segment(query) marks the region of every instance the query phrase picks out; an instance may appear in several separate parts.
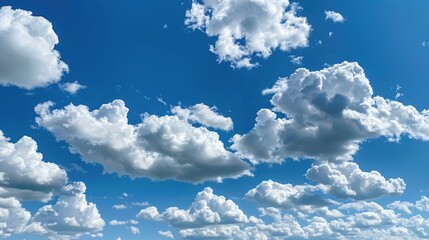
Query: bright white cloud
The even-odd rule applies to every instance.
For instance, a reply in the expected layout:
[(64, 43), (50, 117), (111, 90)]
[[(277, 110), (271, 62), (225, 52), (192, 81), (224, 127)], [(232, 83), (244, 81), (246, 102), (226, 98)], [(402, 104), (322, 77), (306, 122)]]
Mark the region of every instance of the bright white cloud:
[(396, 209), (404, 212), (408, 214), (411, 214), (412, 212), (410, 208), (415, 206), (414, 205), (414, 204), (409, 202), (397, 201), (396, 201), (392, 203), (387, 206), (391, 209)]
[(345, 19), (340, 13), (333, 11), (325, 11), (325, 16), (326, 14), (325, 20), (331, 20), (336, 23), (342, 23), (346, 20)]
[(326, 193), (332, 194), (341, 198), (351, 198), (359, 200), (377, 198), (384, 196), (400, 195), (404, 192), (406, 185), (404, 181), (400, 178), (386, 180), (380, 173), (376, 171), (366, 172), (362, 171), (356, 163), (352, 162), (330, 163), (324, 162), (312, 164), (312, 167), (307, 171), (306, 176), (308, 179), (316, 181), (320, 183), (319, 187)]
[(290, 57), (291, 64), (292, 63), (295, 65), (302, 65), (302, 62), (304, 58), (303, 56), (299, 56), (292, 55), (288, 56)]
[[(258, 112), (254, 128), (247, 134), (234, 136), (232, 148), (241, 156), (247, 158), (255, 163), (262, 162), (282, 162), (286, 158), (308, 158), (331, 161), (351, 160), (359, 148), (359, 144), (364, 140), (384, 136), (390, 141), (398, 141), (403, 134), (415, 139), (429, 140), (429, 111), (425, 110), (419, 112), (412, 106), (407, 106), (399, 102), (373, 95), (373, 90), (361, 67), (356, 63), (343, 62), (321, 70), (312, 72), (304, 68), (300, 68), (288, 78), (282, 78), (270, 89), (265, 90), (263, 94), (273, 94), (271, 102), (274, 106), (274, 110), (262, 109)], [(279, 118), (277, 114), (288, 116)]]
[(109, 225), (114, 226), (118, 226), (125, 225), (129, 222), (127, 221), (121, 221), (114, 219), (115, 220), (111, 220), (109, 223)]
[(53, 133), (58, 141), (66, 141), (70, 146), (70, 151), (81, 155), (84, 161), (91, 163), (98, 163), (103, 166), (105, 172), (134, 177), (146, 177), (154, 179), (172, 179), (193, 182), (200, 182), (208, 180), (220, 180), (224, 178), (236, 178), (249, 173), (249, 165), (225, 149), (216, 132), (210, 131), (204, 127), (195, 127), (186, 121), (176, 116), (159, 116), (143, 114), (142, 123), (135, 125), (129, 125), (127, 116), (128, 110), (122, 100), (116, 100), (110, 103), (102, 105), (99, 109), (91, 111), (84, 105), (77, 106), (70, 104), (63, 109), (51, 110), (53, 104), (49, 102), (37, 105), (35, 110), (39, 116), (35, 121), (41, 126)]
[(207, 187), (203, 191), (199, 192), (189, 209), (185, 210), (174, 207), (167, 208), (163, 213), (159, 213), (156, 207), (149, 207), (142, 210), (137, 215), (137, 217), (143, 217), (150, 220), (162, 220), (169, 223), (170, 225), (182, 228), (198, 228), (210, 225), (245, 223), (249, 222), (249, 219), (238, 206), (231, 200), (227, 199), (223, 196), (216, 196), (211, 188)]
[(180, 118), (190, 122), (198, 123), (204, 126), (222, 130), (229, 131), (233, 129), (233, 122), (231, 118), (220, 115), (217, 111), (217, 107), (210, 107), (204, 104), (200, 103), (185, 109), (181, 108), (181, 106), (176, 106), (171, 109), (172, 113), (176, 115)]
[(134, 226), (130, 226), (130, 230), (132, 233), (132, 234), (136, 235), (140, 234), (140, 229)]
[(170, 231), (160, 231), (162, 230), (158, 231), (158, 234), (166, 238), (174, 239), (174, 236), (172, 232)]
[(306, 210), (310, 210), (318, 208), (329, 205), (333, 203), (333, 201), (326, 200), (320, 197), (320, 195), (313, 193), (319, 190), (319, 188), (308, 185), (300, 185), (294, 186), (290, 184), (283, 184), (268, 180), (261, 183), (255, 188), (247, 192), (246, 197), (251, 200), (254, 200), (264, 205), (287, 209), (295, 210), (300, 211)]
[(85, 193), (86, 187), (84, 183), (80, 182), (77, 182), (64, 186), (59, 198), (55, 205), (47, 205), (39, 209), (33, 217), (33, 223), (39, 223), (46, 231), (48, 236), (50, 236), (55, 239), (62, 238), (66, 239), (79, 237), (85, 235), (90, 235), (102, 231), (105, 224), (104, 220), (101, 217), (95, 204), (87, 202)]
[(52, 196), (53, 192), (58, 190), (67, 183), (67, 173), (56, 164), (43, 161), (43, 155), (37, 151), (37, 144), (32, 138), (25, 136), (15, 143), (10, 142), (4, 135), (0, 130), (0, 197), (14, 197), (23, 200), (40, 200), (44, 201), (49, 200)]
[(0, 237), (4, 238), (5, 237), (9, 237), (14, 234), (22, 232), (30, 219), (31, 213), (26, 210), (22, 207), (20, 202), (16, 198), (10, 197), (12, 198), (0, 198)]
[(63, 73), (68, 71), (68, 67), (64, 62), (60, 60), (60, 53), (53, 48), (59, 43), (58, 37), (54, 31), (51, 22), (42, 17), (33, 16), (31, 12), (19, 9), (15, 10), (8, 6), (3, 6), (0, 10), (0, 85), (8, 86), (11, 85), (27, 89), (32, 89), (38, 87), (42, 87), (59, 81)]
[(425, 196), (422, 196), (420, 200), (416, 201), (415, 206), (418, 210), (423, 211), (429, 212), (429, 198)]
[(116, 210), (123, 210), (129, 208), (125, 205), (123, 204), (119, 204), (117, 205), (113, 205), (112, 208), (114, 208)]
[(86, 88), (86, 86), (84, 85), (79, 84), (76, 80), (75, 82), (71, 82), (62, 84), (59, 85), (61, 89), (67, 92), (72, 95), (74, 95), (79, 91)]
[(297, 16), (297, 11), (301, 8), (296, 4), (290, 4), (288, 0), (262, 0), (256, 1), (252, 0), (228, 1), (193, 0), (191, 9), (186, 12), (186, 17), (185, 24), (190, 28), (200, 30), (205, 33), (210, 37), (217, 37), (216, 44), (210, 46), (210, 50), (218, 56), (218, 60), (231, 62), (231, 66), (239, 68), (243, 67), (250, 68), (257, 66), (258, 62), (253, 62), (254, 56), (265, 58), (269, 57), (274, 50), (288, 51), (296, 48), (308, 46), (308, 39), (311, 27), (307, 22), (306, 18)]

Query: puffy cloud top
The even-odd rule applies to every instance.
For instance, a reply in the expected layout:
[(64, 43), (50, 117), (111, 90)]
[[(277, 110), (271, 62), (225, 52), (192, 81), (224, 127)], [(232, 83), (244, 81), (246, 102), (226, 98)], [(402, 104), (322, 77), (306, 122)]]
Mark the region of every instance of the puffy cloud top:
[(181, 108), (181, 106), (176, 106), (171, 109), (172, 113), (187, 121), (199, 123), (205, 126), (223, 130), (226, 131), (232, 130), (233, 126), (233, 122), (231, 118), (223, 116), (216, 112), (217, 108), (215, 107), (210, 107), (204, 104), (200, 103), (185, 109)]
[(211, 188), (207, 187), (203, 191), (199, 192), (189, 209), (185, 210), (174, 207), (167, 208), (163, 213), (159, 214), (157, 209), (154, 207), (149, 207), (141, 210), (137, 217), (143, 217), (147, 219), (158, 220), (163, 220), (174, 226), (181, 228), (200, 228), (208, 225), (242, 223), (250, 222), (248, 218), (238, 206), (232, 200), (228, 200), (223, 196), (216, 196)]
[(325, 11), (326, 18), (324, 19), (329, 20), (327, 19), (331, 20), (336, 23), (341, 23), (345, 21), (345, 19), (340, 13), (333, 11)]
[[(373, 96), (373, 90), (361, 67), (356, 63), (345, 62), (317, 71), (311, 71), (303, 68), (299, 69), (288, 78), (279, 79), (273, 87), (264, 91), (264, 94), (273, 94), (271, 102), (274, 106), (273, 110), (261, 109), (257, 115), (255, 127), (246, 135), (234, 135), (232, 148), (236, 150), (238, 154), (249, 159), (253, 162), (281, 162), (286, 158), (310, 158), (331, 161), (351, 160), (353, 155), (359, 148), (359, 143), (367, 139), (384, 136), (393, 141), (399, 140), (402, 134), (406, 134), (413, 138), (424, 140), (429, 140), (429, 112), (425, 110), (419, 112), (412, 106), (407, 106), (397, 101), (390, 100), (377, 96)], [(276, 112), (287, 116), (282, 118), (277, 116)]]
[(42, 154), (37, 152), (37, 144), (32, 138), (25, 136), (15, 143), (11, 143), (4, 135), (0, 130), (0, 197), (16, 197), (23, 200), (47, 200), (52, 196), (52, 192), (58, 190), (67, 183), (67, 176), (66, 172), (54, 163), (44, 162)]
[(216, 43), (210, 47), (210, 51), (218, 55), (218, 61), (229, 61), (233, 67), (241, 68), (242, 67), (251, 68), (259, 64), (251, 61), (254, 55), (265, 58), (269, 57), (274, 49), (278, 48), (283, 51), (288, 51), (295, 48), (307, 46), (309, 34), (311, 29), (305, 17), (300, 17), (295, 14), (300, 7), (295, 4), (290, 4), (288, 0), (241, 0), (237, 1), (225, 0), (205, 0), (201, 1), (193, 0), (191, 9), (186, 12), (186, 17), (185, 24), (192, 29), (198, 29), (204, 32), (211, 37), (217, 37)]
[(55, 237), (73, 237), (73, 238), (92, 234), (101, 231), (105, 224), (104, 220), (101, 217), (95, 204), (87, 202), (85, 193), (86, 187), (84, 183), (80, 182), (76, 182), (65, 186), (62, 189), (61, 195), (55, 205), (47, 205), (39, 209), (33, 218), (33, 224), (39, 225), (45, 229), (48, 235)]
[(36, 120), (38, 124), (53, 133), (58, 141), (62, 140), (70, 144), (70, 150), (80, 154), (85, 161), (102, 164), (106, 172), (135, 177), (148, 177), (154, 179), (173, 179), (192, 182), (199, 182), (209, 180), (220, 180), (224, 178), (234, 178), (250, 173), (248, 164), (226, 150), (217, 133), (209, 130), (204, 127), (195, 127), (185, 120), (175, 116), (159, 116), (144, 114), (141, 124), (135, 125), (129, 125), (127, 117), (128, 109), (123, 101), (116, 100), (110, 103), (102, 105), (99, 109), (91, 111), (84, 105), (77, 106), (70, 104), (63, 109), (51, 110), (52, 103), (39, 104), (35, 109), (39, 116)]
[(42, 87), (59, 81), (63, 73), (68, 71), (68, 67), (64, 62), (60, 60), (60, 55), (58, 51), (54, 50), (55, 45), (59, 42), (58, 37), (54, 31), (50, 22), (44, 18), (33, 16), (32, 12), (19, 9), (15, 10), (8, 6), (5, 6), (0, 9), (0, 53), (0, 85), (12, 85), (27, 89), (32, 89), (38, 87)]

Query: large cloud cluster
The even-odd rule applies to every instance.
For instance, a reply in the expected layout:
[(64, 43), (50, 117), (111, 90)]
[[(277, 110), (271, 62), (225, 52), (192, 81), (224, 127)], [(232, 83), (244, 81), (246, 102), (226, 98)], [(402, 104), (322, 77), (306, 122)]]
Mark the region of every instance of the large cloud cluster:
[(142, 123), (135, 125), (128, 124), (127, 114), (128, 110), (122, 100), (116, 100), (110, 103), (102, 105), (99, 109), (91, 111), (84, 105), (77, 106), (70, 104), (63, 109), (51, 110), (52, 103), (48, 102), (38, 105), (35, 109), (39, 116), (36, 120), (38, 124), (54, 134), (58, 141), (64, 141), (68, 143), (72, 152), (80, 154), (85, 161), (92, 163), (101, 163), (106, 172), (135, 177), (146, 177), (154, 179), (172, 179), (193, 182), (199, 182), (209, 180), (221, 180), (225, 178), (236, 178), (249, 173), (249, 165), (237, 157), (232, 153), (226, 150), (217, 133), (209, 130), (203, 126), (195, 127), (185, 119), (172, 115), (160, 116), (143, 114)]
[(288, 0), (241, 0), (237, 1), (223, 0), (207, 0), (199, 1), (193, 0), (191, 9), (186, 12), (186, 17), (185, 24), (192, 29), (198, 29), (204, 32), (210, 37), (217, 37), (216, 44), (210, 46), (210, 51), (218, 55), (218, 60), (231, 62), (231, 66), (239, 68), (243, 67), (252, 68), (259, 64), (251, 60), (255, 56), (266, 58), (270, 56), (273, 50), (278, 48), (283, 51), (288, 51), (295, 48), (308, 46), (308, 39), (311, 28), (305, 17), (300, 17), (296, 15), (300, 7), (296, 4), (290, 4)]
[[(82, 183), (72, 183), (67, 185), (68, 179), (66, 172), (54, 163), (45, 162), (41, 153), (37, 152), (37, 144), (32, 138), (25, 136), (13, 144), (0, 130), (0, 237), (7, 237), (19, 233), (35, 233), (47, 236), (54, 239), (70, 239), (85, 235), (98, 236), (104, 225), (103, 221), (94, 203), (87, 203), (85, 194), (86, 186)], [(51, 200), (54, 195), (59, 197), (54, 206), (47, 205), (39, 209), (37, 213), (32, 217), (30, 212), (22, 207), (21, 201), (37, 200), (45, 202)]]
[[(260, 184), (265, 185), (271, 185), (271, 191), (276, 192), (269, 194), (271, 201), (263, 202), (264, 208), (259, 208), (260, 218), (246, 216), (235, 203), (213, 194), (212, 190), (207, 188), (198, 194), (196, 199), (189, 209), (183, 210), (172, 206), (160, 214), (155, 207), (149, 207), (141, 210), (138, 216), (151, 220), (162, 221), (179, 228), (179, 235), (184, 239), (244, 239), (248, 240), (291, 239), (429, 239), (429, 220), (423, 217), (418, 211), (423, 211), (419, 207), (426, 197), (422, 198), (414, 203), (404, 202), (400, 203), (396, 202), (389, 204), (387, 208), (375, 202), (357, 201), (346, 203), (333, 203), (329, 208), (313, 205), (308, 208), (302, 208), (297, 211), (290, 212), (290, 207), (283, 206), (297, 205), (295, 199), (281, 194), (281, 189), (289, 186), (274, 186), (273, 182), (268, 181)], [(415, 211), (403, 215), (392, 210), (402, 203)], [(235, 216), (241, 216), (242, 220), (224, 221), (222, 217), (217, 221), (213, 221), (217, 216), (225, 216), (225, 212)], [(249, 192), (247, 196), (262, 193), (268, 193), (266, 186), (259, 186)], [(283, 205), (277, 204), (281, 202), (285, 203)], [(328, 211), (332, 214), (324, 214)]]
[(15, 10), (8, 6), (3, 6), (0, 10), (0, 85), (12, 85), (27, 89), (32, 89), (38, 87), (42, 87), (59, 81), (63, 73), (68, 71), (68, 67), (64, 62), (60, 60), (60, 53), (53, 48), (59, 43), (58, 37), (54, 31), (51, 22), (42, 17), (33, 16), (31, 12), (19, 9)]
[[(412, 106), (407, 106), (397, 101), (390, 100), (377, 96), (373, 96), (373, 90), (361, 67), (356, 63), (343, 62), (319, 71), (310, 71), (303, 68), (299, 69), (288, 78), (279, 79), (273, 87), (264, 91), (265, 94), (273, 94), (271, 101), (277, 114), (269, 109), (263, 109), (258, 112), (255, 127), (247, 134), (234, 136), (232, 148), (236, 150), (242, 156), (249, 159), (253, 162), (281, 162), (286, 158), (311, 158), (320, 160), (333, 161), (352, 160), (352, 156), (359, 149), (359, 145), (363, 140), (384, 136), (393, 141), (399, 140), (403, 134), (416, 139), (429, 140), (429, 112), (425, 110), (420, 112)], [(286, 117), (277, 117), (278, 114)]]

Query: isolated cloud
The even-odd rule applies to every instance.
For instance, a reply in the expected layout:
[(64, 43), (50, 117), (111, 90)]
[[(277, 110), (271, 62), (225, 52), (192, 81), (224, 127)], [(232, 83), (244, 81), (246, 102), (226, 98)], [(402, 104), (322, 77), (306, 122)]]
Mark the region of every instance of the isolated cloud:
[(51, 22), (42, 17), (33, 16), (32, 12), (18, 9), (16, 11), (9, 6), (5, 6), (0, 9), (0, 85), (8, 86), (11, 85), (27, 89), (32, 89), (38, 87), (42, 87), (59, 81), (63, 73), (68, 71), (68, 67), (64, 62), (60, 60), (60, 53), (53, 48), (59, 43), (58, 37), (54, 31)]
[(231, 118), (220, 115), (217, 111), (217, 107), (210, 107), (204, 104), (200, 103), (185, 109), (181, 108), (181, 106), (176, 106), (171, 109), (172, 113), (180, 118), (193, 123), (198, 123), (204, 126), (222, 130), (229, 131), (233, 129), (233, 122)]
[(104, 220), (101, 217), (95, 204), (87, 202), (85, 193), (86, 187), (84, 183), (80, 182), (77, 182), (64, 186), (59, 198), (55, 205), (47, 205), (39, 209), (33, 217), (33, 222), (43, 227), (46, 231), (47, 235), (55, 239), (65, 239), (78, 237), (86, 235), (90, 235), (102, 231), (105, 224)]
[(342, 23), (346, 20), (345, 19), (340, 13), (333, 11), (325, 11), (325, 16), (326, 14), (325, 20), (331, 20), (336, 23)]
[(158, 233), (159, 235), (164, 237), (167, 238), (174, 239), (174, 236), (172, 232), (170, 231), (160, 231), (162, 230), (158, 231)]
[(62, 90), (67, 92), (72, 95), (74, 95), (79, 91), (86, 88), (86, 86), (84, 85), (79, 84), (76, 80), (75, 82), (70, 82), (62, 84), (59, 85), (59, 86)]
[(308, 179), (316, 181), (320, 183), (319, 188), (326, 193), (334, 195), (340, 198), (351, 198), (359, 200), (377, 198), (384, 196), (390, 196), (399, 195), (404, 192), (406, 185), (404, 181), (400, 178), (386, 180), (380, 173), (376, 171), (366, 172), (362, 171), (356, 163), (352, 162), (328, 163), (330, 162), (315, 162), (305, 175)]
[(204, 127), (195, 127), (186, 121), (176, 116), (159, 116), (143, 114), (142, 124), (130, 125), (127, 118), (128, 109), (122, 100), (116, 100), (110, 103), (102, 105), (99, 109), (91, 111), (84, 105), (77, 106), (70, 104), (63, 109), (51, 110), (52, 103), (48, 102), (36, 106), (35, 110), (38, 115), (36, 122), (41, 126), (53, 133), (58, 141), (66, 141), (70, 146), (70, 151), (81, 155), (84, 161), (91, 163), (98, 163), (103, 166), (105, 172), (134, 177), (147, 177), (153, 179), (173, 179), (192, 182), (200, 182), (208, 180), (220, 180), (224, 178), (236, 178), (249, 173), (249, 165), (225, 149), (216, 132), (210, 131)]
[(11, 143), (9, 139), (5, 137), (2, 131), (0, 131), (0, 197), (14, 197), (23, 200), (40, 200), (45, 201), (50, 199), (54, 191), (58, 190), (67, 183), (67, 173), (56, 164), (43, 161), (43, 155), (37, 152), (37, 144), (32, 138), (25, 136), (15, 143)]
[(257, 186), (256, 188), (252, 189), (246, 193), (246, 197), (251, 200), (254, 200), (264, 205), (269, 206), (293, 210), (300, 211), (307, 210), (311, 210), (332, 204), (334, 202), (327, 200), (323, 199), (320, 195), (313, 193), (319, 190), (318, 188), (313, 186), (307, 185), (300, 185), (294, 186), (290, 184), (283, 184), (268, 180), (269, 181), (264, 181)]
[[(364, 140), (384, 136), (391, 141), (398, 141), (402, 135), (407, 135), (411, 138), (423, 140), (429, 140), (429, 110), (419, 112), (412, 106), (407, 106), (397, 101), (390, 100), (377, 96), (373, 96), (373, 90), (361, 67), (356, 63), (343, 62), (321, 70), (312, 72), (304, 68), (300, 68), (288, 78), (280, 78), (273, 87), (264, 91), (264, 94), (273, 94), (271, 102), (274, 106), (273, 110), (261, 109), (257, 114), (255, 127), (248, 133), (243, 135), (235, 135), (232, 139), (233, 143), (232, 147), (240, 156), (248, 159), (255, 163), (261, 162), (280, 163), (286, 158), (309, 158), (330, 161), (352, 160), (354, 155), (359, 148), (359, 144)], [(287, 116), (278, 118), (277, 114)]]
[(129, 222), (127, 221), (121, 221), (114, 219), (115, 220), (111, 220), (109, 223), (109, 225), (114, 226), (118, 226), (125, 225)]
[(149, 207), (141, 210), (137, 216), (138, 217), (143, 217), (150, 220), (162, 220), (173, 226), (181, 228), (200, 228), (209, 225), (244, 223), (249, 222), (248, 218), (238, 206), (231, 200), (227, 199), (223, 196), (216, 196), (211, 188), (207, 187), (202, 191), (198, 193), (194, 201), (191, 205), (189, 209), (185, 210), (174, 207), (167, 208), (162, 214), (158, 213), (157, 207)]
[(273, 1), (263, 0), (258, 1), (252, 0), (230, 1), (223, 1), (193, 0), (191, 9), (186, 12), (186, 16), (185, 25), (192, 29), (198, 29), (205, 33), (210, 37), (217, 37), (216, 44), (210, 46), (210, 51), (218, 55), (218, 60), (231, 62), (231, 66), (239, 68), (243, 67), (250, 68), (257, 66), (258, 62), (253, 62), (254, 56), (265, 58), (269, 57), (274, 50), (288, 51), (295, 48), (308, 46), (308, 39), (311, 28), (305, 17), (300, 17), (296, 15), (300, 7), (296, 4), (290, 4), (288, 0), (277, 0)]

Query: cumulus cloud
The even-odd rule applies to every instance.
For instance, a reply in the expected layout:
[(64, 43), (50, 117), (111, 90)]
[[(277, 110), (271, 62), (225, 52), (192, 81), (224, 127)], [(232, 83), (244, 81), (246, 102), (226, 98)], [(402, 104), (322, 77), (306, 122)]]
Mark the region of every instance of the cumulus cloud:
[(85, 193), (86, 187), (84, 183), (80, 182), (75, 182), (63, 187), (60, 196), (55, 205), (46, 205), (39, 209), (33, 217), (33, 223), (37, 223), (46, 230), (47, 235), (55, 239), (61, 239), (74, 238), (82, 236), (95, 234), (101, 231), (105, 224), (104, 220), (101, 217), (95, 204), (87, 202)]
[(75, 82), (72, 82), (61, 84), (59, 86), (62, 90), (67, 92), (72, 95), (74, 95), (79, 91), (86, 88), (86, 86), (84, 85), (79, 84), (76, 80)]
[(24, 209), (21, 204), (16, 198), (11, 197), (9, 198), (0, 198), (0, 237), (10, 237), (14, 234), (23, 232), (27, 223), (30, 219), (31, 213)]
[(288, 56), (290, 57), (291, 64), (292, 63), (295, 65), (302, 65), (302, 62), (304, 58), (303, 56), (299, 56), (292, 55)]
[(352, 162), (331, 163), (327, 162), (317, 162), (307, 171), (306, 176), (308, 179), (316, 181), (320, 183), (319, 188), (323, 191), (341, 198), (351, 198), (360, 200), (367, 199), (378, 198), (384, 196), (390, 196), (399, 195), (404, 192), (406, 185), (404, 181), (400, 178), (386, 180), (380, 173), (376, 171), (366, 172), (362, 171), (356, 163)]
[(233, 143), (232, 147), (241, 157), (245, 157), (255, 163), (261, 162), (280, 163), (286, 158), (309, 158), (330, 161), (337, 161), (352, 160), (354, 154), (358, 151), (360, 143), (364, 140), (384, 136), (390, 141), (398, 141), (402, 135), (407, 135), (412, 139), (429, 140), (429, 111), (425, 110), (419, 112), (412, 106), (406, 106), (400, 102), (386, 99), (379, 96), (373, 96), (373, 91), (363, 69), (356, 63), (343, 62), (319, 71), (312, 71), (302, 68), (297, 70), (288, 78), (280, 78), (271, 89), (264, 90), (263, 94), (273, 94), (271, 102), (274, 106), (273, 110), (261, 109), (257, 114), (255, 127), (248, 133), (243, 135), (235, 135), (232, 139)]
[(325, 16), (326, 14), (325, 20), (331, 20), (336, 23), (342, 23), (346, 20), (345, 19), (340, 13), (333, 11), (325, 11)]
[(11, 85), (26, 89), (32, 89), (38, 87), (42, 87), (59, 81), (63, 73), (68, 71), (68, 67), (64, 62), (60, 60), (60, 53), (53, 48), (59, 43), (58, 37), (54, 31), (51, 22), (42, 17), (33, 16), (32, 12), (19, 9), (14, 10), (9, 6), (5, 6), (0, 9), (0, 53), (0, 85), (9, 86)]
[(164, 237), (167, 238), (174, 239), (174, 236), (172, 232), (170, 231), (160, 231), (162, 230), (158, 231), (158, 233), (159, 235)]
[(25, 136), (21, 138), (18, 142), (12, 143), (9, 139), (5, 137), (2, 131), (0, 131), (0, 197), (14, 197), (23, 200), (35, 200), (48, 201), (52, 196), (53, 192), (58, 190), (67, 183), (67, 173), (56, 164), (43, 161), (43, 155), (37, 151), (37, 144), (32, 138)]
[(114, 226), (118, 226), (125, 225), (129, 222), (127, 221), (121, 221), (114, 219), (115, 220), (111, 220), (109, 223), (109, 225)]
[(141, 210), (137, 216), (152, 220), (162, 220), (169, 223), (170, 225), (182, 228), (198, 228), (211, 225), (243, 223), (249, 222), (249, 219), (238, 206), (231, 200), (227, 199), (223, 196), (216, 196), (211, 188), (207, 187), (202, 191), (197, 194), (195, 200), (187, 210), (181, 209), (174, 207), (167, 208), (163, 213), (159, 213), (156, 207), (149, 207)]
[(307, 22), (307, 18), (297, 16), (297, 11), (301, 8), (296, 4), (290, 4), (288, 0), (280, 0), (270, 1), (266, 0), (256, 1), (252, 0), (234, 1), (205, 1), (193, 0), (191, 8), (186, 13), (185, 25), (192, 29), (198, 29), (205, 33), (210, 37), (216, 37), (216, 43), (210, 46), (210, 50), (218, 56), (218, 61), (226, 61), (231, 62), (231, 66), (239, 68), (243, 67), (250, 68), (257, 66), (258, 62), (253, 62), (254, 56), (265, 58), (269, 57), (274, 50), (288, 51), (296, 48), (308, 46), (308, 39), (311, 27)]
[(132, 234), (136, 235), (140, 234), (140, 229), (134, 226), (130, 226), (130, 230), (132, 233)]
[(198, 123), (204, 126), (222, 130), (229, 131), (233, 129), (233, 122), (231, 118), (223, 116), (216, 112), (218, 108), (214, 107), (210, 107), (204, 104), (200, 103), (185, 109), (181, 108), (181, 106), (176, 106), (171, 109), (172, 113), (179, 117), (179, 118), (183, 119), (187, 121)]
[(416, 201), (415, 206), (418, 210), (423, 211), (429, 212), (429, 198), (425, 196), (422, 196), (420, 200)]
[(123, 204), (119, 204), (117, 205), (113, 205), (112, 208), (114, 208), (116, 210), (123, 210), (129, 208), (125, 205)]
[[(427, 239), (429, 235), (429, 220), (421, 216), (418, 211), (424, 210), (413, 211), (411, 217), (403, 217), (391, 209), (387, 209), (376, 202), (356, 201), (345, 203), (336, 202), (329, 211), (335, 214), (326, 214), (327, 207), (320, 207), (321, 211), (305, 211), (305, 215), (300, 211), (290, 211), (290, 209), (278, 207), (278, 203), (266, 201), (265, 208), (259, 208), (260, 218), (248, 217), (249, 221), (230, 223), (223, 222), (194, 225), (178, 225), (168, 221), (163, 216), (166, 212), (159, 214), (155, 206), (143, 210), (142, 217), (158, 221), (165, 220), (169, 225), (179, 227), (179, 235), (186, 239), (221, 239), (244, 240), (317, 239), (399, 239)], [(174, 218), (186, 221), (191, 218), (188, 214), (193, 211), (192, 207), (187, 210), (174, 211)], [(213, 207), (204, 207), (208, 204), (195, 201), (192, 205), (196, 204), (207, 209), (213, 209)], [(214, 215), (205, 213), (206, 218)], [(277, 191), (276, 195), (281, 195), (281, 191)]]
[(320, 195), (313, 193), (319, 190), (318, 188), (313, 186), (307, 185), (298, 185), (294, 186), (290, 184), (283, 184), (268, 180), (269, 181), (264, 181), (257, 186), (256, 188), (252, 189), (246, 193), (246, 197), (251, 200), (254, 200), (264, 205), (281, 208), (295, 210), (300, 211), (307, 210), (311, 210), (332, 204), (333, 201), (326, 200), (320, 197)]
[(191, 182), (200, 182), (208, 180), (220, 180), (224, 178), (236, 178), (249, 173), (249, 165), (225, 149), (216, 132), (210, 131), (204, 127), (195, 127), (188, 122), (176, 116), (160, 116), (143, 114), (142, 123), (135, 125), (129, 125), (127, 116), (128, 110), (122, 100), (116, 100), (110, 103), (102, 105), (99, 109), (90, 111), (87, 106), (81, 105), (77, 106), (70, 104), (63, 109), (51, 110), (53, 104), (49, 102), (37, 105), (35, 110), (38, 115), (36, 122), (42, 127), (53, 133), (58, 141), (66, 141), (70, 146), (70, 151), (81, 155), (84, 161), (91, 163), (98, 163), (102, 165), (106, 173), (116, 173), (133, 177), (147, 177), (153, 179), (172, 179)]

